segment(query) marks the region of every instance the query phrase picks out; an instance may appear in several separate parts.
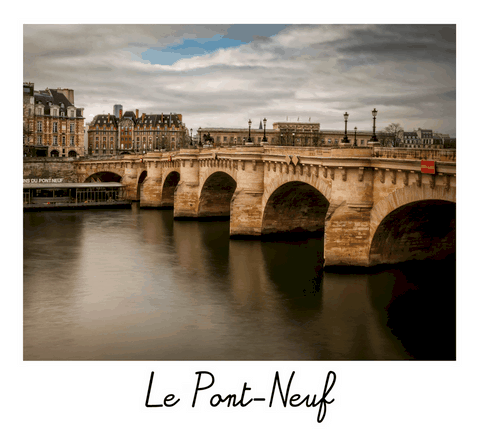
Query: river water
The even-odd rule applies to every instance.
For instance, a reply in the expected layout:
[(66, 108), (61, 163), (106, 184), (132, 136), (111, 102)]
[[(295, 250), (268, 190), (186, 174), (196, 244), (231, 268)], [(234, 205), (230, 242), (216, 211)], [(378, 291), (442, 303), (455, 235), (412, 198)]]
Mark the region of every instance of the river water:
[(351, 270), (330, 272), (322, 269), (323, 238), (269, 241), (229, 239), (229, 221), (174, 221), (172, 210), (143, 210), (135, 203), (132, 209), (122, 210), (24, 212), (24, 360), (334, 360), (455, 359), (455, 260), (439, 262), (421, 262), (371, 269), (366, 272)]

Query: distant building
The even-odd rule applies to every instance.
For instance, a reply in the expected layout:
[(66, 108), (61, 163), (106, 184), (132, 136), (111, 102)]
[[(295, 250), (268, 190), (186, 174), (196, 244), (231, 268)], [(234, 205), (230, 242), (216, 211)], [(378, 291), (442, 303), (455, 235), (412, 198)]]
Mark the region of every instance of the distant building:
[[(345, 132), (338, 130), (320, 130), (320, 123), (302, 122), (276, 122), (272, 124), (272, 128), (264, 130), (261, 123), (258, 129), (250, 129), (250, 136), (253, 143), (257, 145), (261, 144), (265, 133), (265, 137), (268, 144), (272, 145), (291, 146), (308, 146), (312, 147), (321, 146), (332, 146), (339, 145), (344, 137)], [(249, 133), (249, 128), (215, 128), (209, 127), (201, 129), (202, 143), (205, 143), (205, 138), (209, 134), (212, 140), (211, 144), (214, 146), (230, 146), (247, 144)], [(372, 135), (371, 131), (357, 131), (357, 146), (366, 146)], [(347, 135), (350, 141), (349, 145), (353, 145), (355, 134), (353, 130), (349, 130)]]
[(113, 113), (115, 117), (119, 118), (120, 116), (120, 111), (123, 111), (123, 106), (119, 104), (115, 104), (113, 108)]
[(417, 130), (409, 131), (403, 131), (401, 138), (401, 146), (405, 147), (416, 148), (444, 148), (446, 139), (450, 143), (448, 134), (437, 133), (430, 129), (424, 129), (418, 128)]
[(34, 91), (34, 83), (23, 83), (23, 136), (24, 156), (78, 157), (84, 155), (84, 125), (83, 108), (74, 107), (74, 90), (57, 88)]
[(88, 155), (121, 154), (132, 154), (166, 150), (174, 150), (190, 145), (190, 139), (187, 129), (182, 121), (182, 115), (174, 113), (166, 114), (145, 114), (139, 115), (139, 110), (124, 112), (120, 109), (118, 117), (110, 114), (96, 115), (88, 127)]

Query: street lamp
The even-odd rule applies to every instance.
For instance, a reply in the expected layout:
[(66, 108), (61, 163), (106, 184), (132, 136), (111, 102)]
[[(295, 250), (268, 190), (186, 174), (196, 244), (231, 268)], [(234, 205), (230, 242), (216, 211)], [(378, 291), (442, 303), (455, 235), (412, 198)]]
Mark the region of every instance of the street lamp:
[(191, 134), (190, 139), (191, 137), (190, 146), (194, 145), (193, 144), (193, 128), (190, 129)]
[(350, 142), (347, 135), (347, 123), (349, 115), (346, 111), (344, 115), (345, 125), (345, 135), (342, 141), (342, 143), (344, 143), (346, 144)]
[(266, 134), (266, 125), (267, 119), (265, 118), (263, 119), (264, 129), (264, 135), (262, 141), (262, 142), (267, 143)]
[(250, 143), (252, 143), (251, 134), (251, 125), (252, 123), (250, 118), (248, 122), (249, 126), (249, 134), (247, 142)]
[(202, 146), (201, 137), (202, 139), (201, 132), (201, 127), (198, 128), (199, 142), (199, 147), (203, 147)]
[(295, 146), (295, 132), (293, 132), (292, 135), (292, 145)]
[(281, 138), (280, 142), (280, 145), (283, 145), (283, 133), (280, 134), (280, 140)]
[(355, 136), (354, 141), (354, 146), (357, 146), (357, 141), (356, 137), (357, 133), (357, 128), (355, 125), (354, 130), (354, 135), (355, 133), (354, 138)]
[(378, 112), (375, 108), (372, 110), (373, 122), (373, 135), (370, 141), (375, 142), (379, 141), (378, 140), (375, 134), (375, 120)]

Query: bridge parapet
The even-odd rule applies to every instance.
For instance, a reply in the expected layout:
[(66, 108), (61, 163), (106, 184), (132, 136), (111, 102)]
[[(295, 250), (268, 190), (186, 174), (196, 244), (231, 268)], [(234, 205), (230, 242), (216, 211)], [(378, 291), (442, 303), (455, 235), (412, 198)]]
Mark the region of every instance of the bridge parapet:
[(438, 161), (456, 161), (456, 149), (431, 149), (426, 148), (422, 149), (416, 148), (398, 148), (374, 147), (373, 157), (378, 158), (401, 159), (431, 160)]

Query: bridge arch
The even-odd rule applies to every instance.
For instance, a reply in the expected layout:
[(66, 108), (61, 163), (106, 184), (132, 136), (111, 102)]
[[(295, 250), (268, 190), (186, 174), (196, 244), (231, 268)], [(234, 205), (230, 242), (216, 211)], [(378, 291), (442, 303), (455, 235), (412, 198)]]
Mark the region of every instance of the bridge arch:
[(315, 186), (308, 182), (297, 180), (290, 180), (281, 184), (267, 196), (263, 211), (261, 235), (270, 235), (276, 233), (310, 233), (323, 232), (325, 227), (325, 219), (330, 203), (326, 196)]
[(409, 260), (442, 259), (455, 253), (456, 219), (456, 193), (454, 187), (447, 191), (444, 187), (430, 188), (427, 184), (420, 187), (412, 185), (395, 191), (380, 201), (371, 210), (369, 262), (371, 266), (382, 263), (397, 263)]
[(264, 208), (272, 194), (280, 187), (288, 182), (297, 181), (308, 184), (319, 191), (328, 201), (331, 201), (331, 188), (330, 184), (323, 180), (322, 176), (317, 176), (309, 175), (311, 176), (289, 173), (291, 174), (281, 173), (265, 182), (263, 201)]
[(229, 217), (232, 197), (237, 187), (237, 181), (229, 174), (222, 171), (216, 171), (208, 176), (203, 183), (200, 189), (198, 212), (198, 218), (219, 217)]
[(122, 178), (123, 177), (119, 174), (112, 171), (104, 171), (100, 172), (96, 172), (89, 175), (85, 178), (84, 182), (88, 183), (91, 182), (121, 182)]
[(171, 170), (166, 176), (162, 186), (162, 207), (173, 208), (174, 204), (174, 198), (175, 190), (178, 185), (180, 181), (180, 172), (175, 170)]

